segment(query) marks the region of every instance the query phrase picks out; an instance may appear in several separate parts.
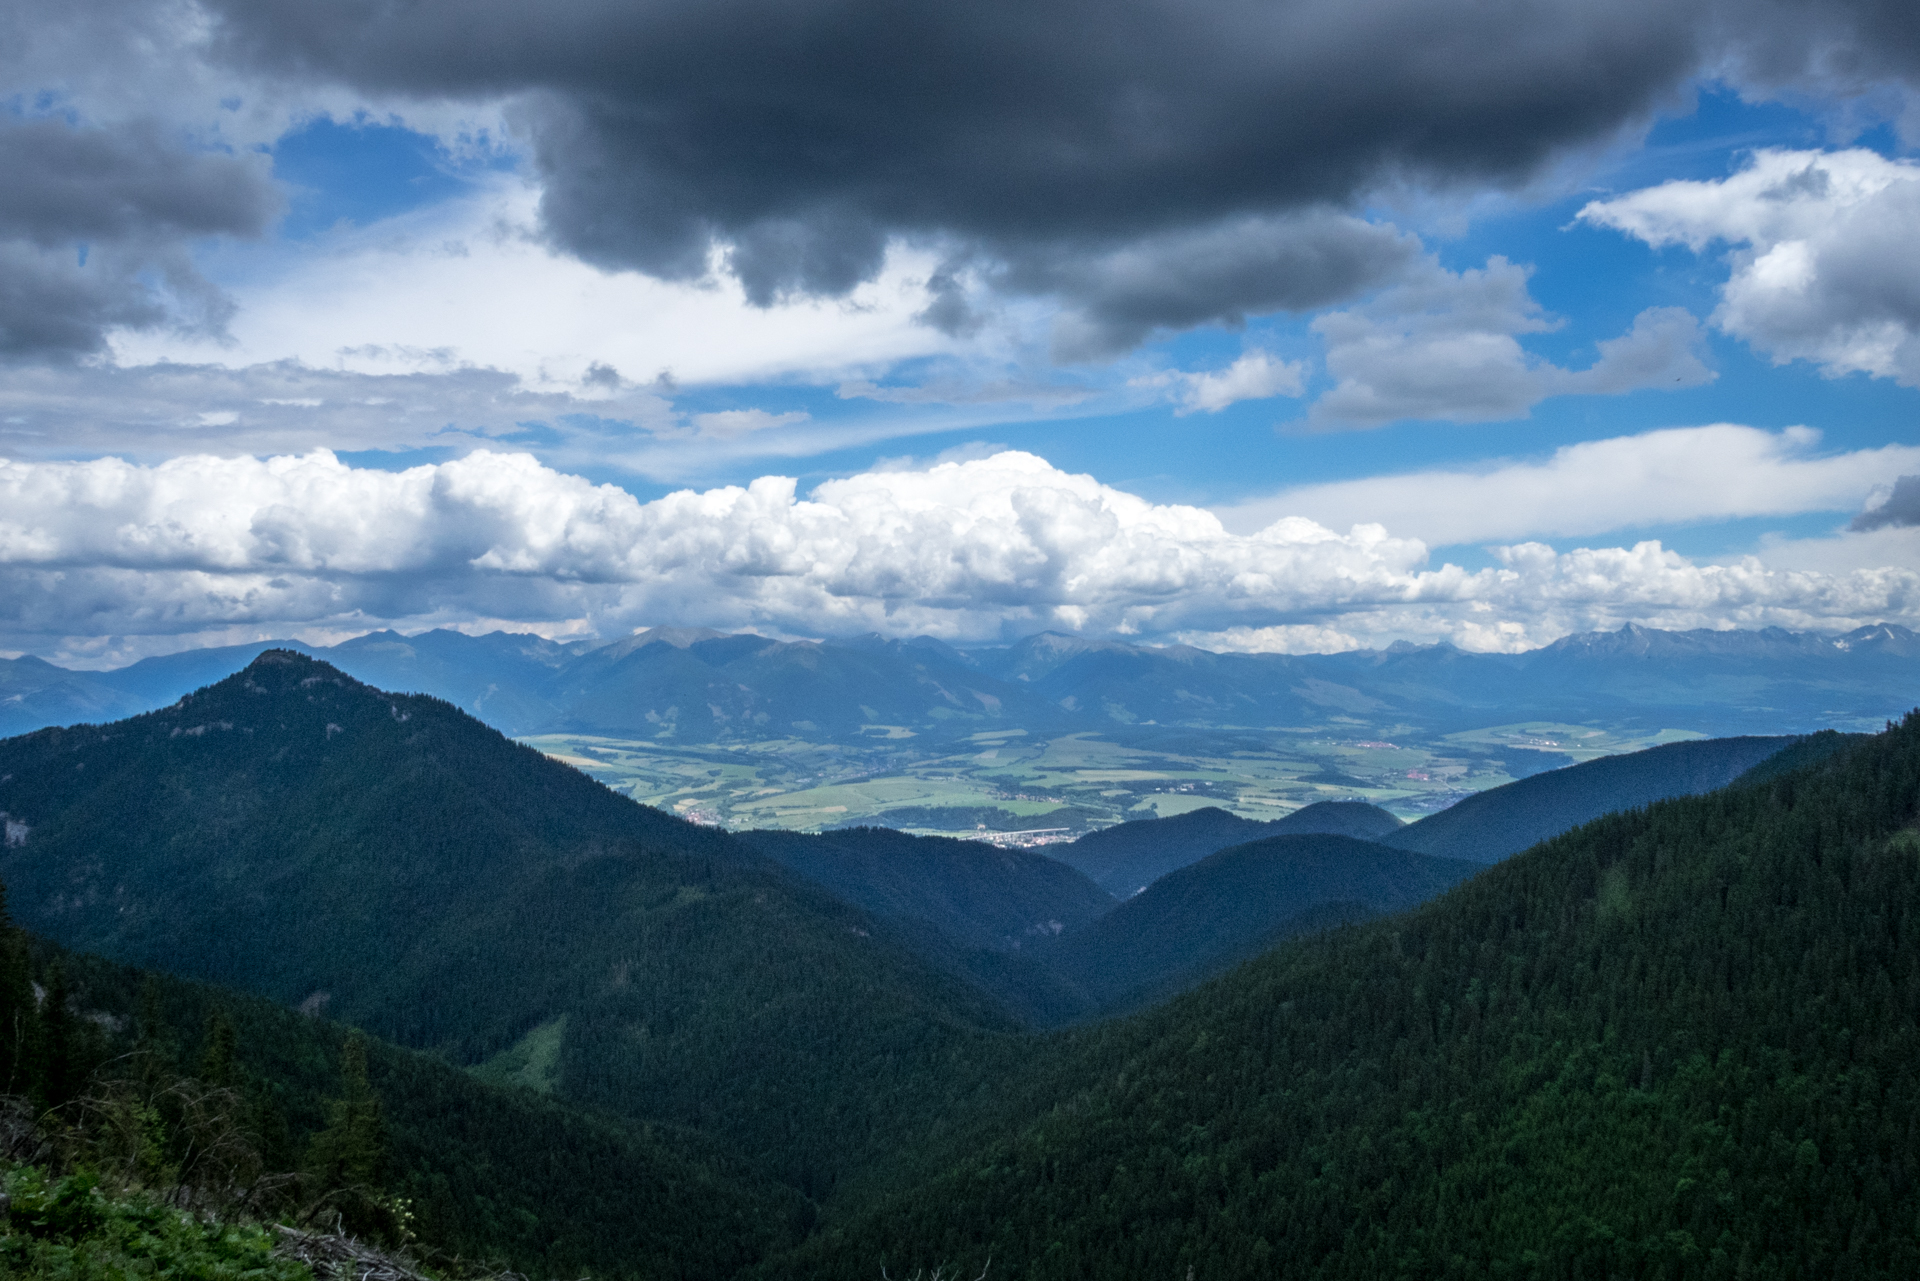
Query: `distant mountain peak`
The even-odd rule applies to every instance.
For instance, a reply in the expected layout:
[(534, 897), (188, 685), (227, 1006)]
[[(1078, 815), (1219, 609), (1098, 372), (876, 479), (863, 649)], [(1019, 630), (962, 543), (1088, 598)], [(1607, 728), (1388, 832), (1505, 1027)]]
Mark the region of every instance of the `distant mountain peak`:
[(291, 676), (298, 678), (297, 683), (304, 686), (326, 682), (345, 688), (369, 688), (327, 661), (292, 649), (274, 648), (262, 652), (240, 671), (213, 686), (209, 690), (238, 686), (259, 688), (265, 679), (281, 684)]
[(1044, 631), (1024, 638), (1016, 644), (1016, 648), (1067, 654), (1103, 649), (1119, 649), (1132, 648), (1121, 643), (1050, 631)]
[(683, 649), (703, 641), (721, 639), (733, 635), (708, 628), (683, 628), (667, 626), (659, 626), (636, 633), (629, 642), (622, 642), (636, 648), (651, 644), (662, 643)]
[(1836, 651), (1847, 652), (1857, 649), (1874, 649), (1906, 654), (1920, 653), (1920, 634), (1900, 625), (1883, 622), (1860, 627), (1832, 640), (1831, 645)]
[(1603, 658), (1620, 657), (1665, 661), (1698, 659), (1719, 660), (1776, 660), (1795, 661), (1863, 650), (1890, 657), (1920, 655), (1920, 637), (1906, 628), (1885, 622), (1864, 626), (1837, 637), (1824, 632), (1796, 631), (1776, 626), (1753, 629), (1697, 629), (1670, 631), (1629, 622), (1616, 631), (1574, 633), (1521, 657), (1530, 660), (1534, 654), (1549, 660), (1561, 657)]
[(731, 634), (705, 628), (681, 628), (661, 626), (639, 631), (629, 637), (593, 651), (602, 661), (616, 661), (650, 646), (662, 644), (684, 651), (701, 642), (726, 638)]
[(243, 671), (261, 667), (310, 665), (326, 667), (337, 672), (330, 664), (295, 650), (284, 648), (274, 648), (262, 652)]

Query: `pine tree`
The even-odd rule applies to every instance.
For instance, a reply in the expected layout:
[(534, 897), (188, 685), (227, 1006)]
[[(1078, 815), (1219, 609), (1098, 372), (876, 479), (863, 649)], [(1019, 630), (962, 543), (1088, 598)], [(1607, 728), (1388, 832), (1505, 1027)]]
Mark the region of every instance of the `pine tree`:
[(216, 1005), (206, 1016), (202, 1051), (198, 1074), (200, 1079), (208, 1085), (218, 1089), (234, 1089), (239, 1085), (236, 1058), (237, 1038), (235, 1028), (223, 1009)]
[(323, 1202), (336, 1207), (348, 1231), (379, 1237), (392, 1235), (392, 1216), (382, 1196), (385, 1159), (385, 1124), (381, 1101), (369, 1080), (366, 1036), (357, 1030), (348, 1035), (341, 1053), (342, 1096), (329, 1104), (329, 1125), (311, 1141), (308, 1163), (309, 1173)]
[(83, 1032), (70, 1008), (71, 996), (65, 968), (61, 961), (56, 960), (47, 967), (45, 992), (40, 1011), (40, 1092), (48, 1107), (59, 1107), (77, 1098), (82, 1091), (85, 1079)]
[(0, 1094), (22, 1094), (31, 1088), (32, 1049), (39, 1037), (38, 1016), (32, 988), (25, 932), (13, 926), (7, 912), (5, 885), (0, 882)]

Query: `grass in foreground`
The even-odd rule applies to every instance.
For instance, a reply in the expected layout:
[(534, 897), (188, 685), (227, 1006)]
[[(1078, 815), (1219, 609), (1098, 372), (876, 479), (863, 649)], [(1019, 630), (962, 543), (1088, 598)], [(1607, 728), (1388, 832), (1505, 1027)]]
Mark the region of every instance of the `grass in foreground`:
[(35, 1166), (11, 1166), (2, 1173), (8, 1205), (0, 1236), (0, 1275), (24, 1281), (124, 1281), (129, 1278), (191, 1278), (195, 1281), (312, 1281), (312, 1272), (306, 1265), (274, 1255), (272, 1234), (260, 1224), (203, 1218), (138, 1191), (109, 1196), (90, 1172), (78, 1172), (54, 1179)]

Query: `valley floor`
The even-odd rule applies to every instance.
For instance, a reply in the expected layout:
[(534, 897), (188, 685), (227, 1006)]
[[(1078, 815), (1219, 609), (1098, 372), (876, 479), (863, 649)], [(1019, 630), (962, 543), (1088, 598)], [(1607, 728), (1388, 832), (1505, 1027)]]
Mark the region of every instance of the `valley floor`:
[(1429, 737), (1407, 725), (1376, 725), (1347, 720), (1298, 728), (1198, 730), (1144, 725), (1042, 738), (1018, 729), (984, 731), (956, 743), (936, 743), (901, 727), (873, 726), (867, 741), (841, 745), (792, 739), (741, 743), (694, 744), (589, 735), (543, 734), (520, 740), (649, 805), (713, 826), (811, 831), (872, 821), (905, 831), (1037, 846), (1121, 822), (1216, 806), (1255, 820), (1275, 819), (1318, 800), (1365, 800), (1411, 821), (1473, 793), (1549, 768), (1706, 735), (1690, 729), (1524, 722)]

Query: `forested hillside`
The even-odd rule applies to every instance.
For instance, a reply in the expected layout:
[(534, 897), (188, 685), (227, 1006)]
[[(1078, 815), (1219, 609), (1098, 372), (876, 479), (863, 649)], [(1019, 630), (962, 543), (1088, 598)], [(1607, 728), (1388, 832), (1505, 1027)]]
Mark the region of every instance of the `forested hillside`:
[(1378, 841), (1404, 826), (1396, 816), (1378, 807), (1360, 802), (1323, 801), (1306, 806), (1277, 820), (1250, 820), (1211, 805), (1172, 817), (1135, 820), (1097, 831), (1054, 849), (1054, 856), (1085, 873), (1109, 893), (1121, 899), (1137, 893), (1159, 878), (1227, 847), (1278, 835), (1333, 834)]
[(836, 896), (915, 931), (936, 930), (962, 946), (1007, 950), (1083, 926), (1114, 906), (1113, 898), (1069, 865), (1029, 850), (1000, 848), (984, 842), (909, 835), (884, 828), (852, 828), (812, 834), (753, 830), (738, 834), (740, 842), (823, 886)]
[(1638, 752), (1601, 758), (1523, 779), (1467, 797), (1455, 805), (1378, 839), (1385, 843), (1438, 856), (1492, 863), (1605, 814), (1640, 807), (1660, 800), (1706, 792), (1728, 784), (1794, 743), (1794, 738), (1751, 736), (1667, 744)]
[(1540, 1276), (1909, 1277), (1920, 1270), (1920, 836), (1920, 712), (1894, 730), (1799, 772), (1602, 819), (1492, 868), (1413, 913), (1289, 944), (1150, 1013), (1053, 1040), (965, 1142), (910, 1156), (889, 1195), (842, 1217), (764, 1275), (838, 1277), (927, 1266), (1006, 1277)]
[(1479, 864), (1436, 858), (1340, 835), (1279, 835), (1232, 846), (1162, 877), (1096, 921), (1033, 949), (1033, 957), (1085, 997), (1087, 1009), (1111, 1012), (1179, 992), (1294, 935), (1417, 905), (1480, 870)]
[[(58, 950), (8, 926), (0, 906), (0, 1080), (24, 1113), (0, 1097), (0, 1159), (38, 1156), (46, 1178), (80, 1170), (69, 1235), (106, 1207), (86, 1208), (85, 1180), (100, 1180), (116, 1195), (134, 1189), (233, 1215), (343, 1226), (374, 1241), (551, 1275), (708, 1278), (725, 1275), (802, 1234), (812, 1211), (798, 1194), (723, 1157), (712, 1143), (688, 1132), (621, 1126), (522, 1091), (491, 1088), (435, 1058), (360, 1037), (358, 1052), (347, 1052), (349, 1029), (266, 1001)], [(200, 1269), (222, 1253), (221, 1241), (149, 1240), (144, 1252)]]
[(987, 1057), (1014, 1025), (993, 1001), (893, 941), (872, 919), (718, 833), (646, 809), (427, 696), (384, 695), (302, 655), (270, 650), (241, 673), (162, 711), (105, 727), (49, 730), (0, 743), (0, 804), (19, 835), (0, 856), (19, 920), (65, 945), (259, 993), (475, 1065), (530, 1038), (558, 1039), (548, 1081), (557, 1097), (652, 1121), (696, 1127), (803, 1190), (817, 1194), (894, 1140), (900, 1126), (948, 1097), (947, 1064)]
[[(1661, 786), (1762, 763), (1732, 787), (1609, 815), (1484, 869), (1341, 835), (1276, 835), (1209, 854), (1113, 908), (1085, 877), (1039, 857), (877, 831), (763, 838), (788, 866), (727, 835), (647, 810), (429, 697), (385, 695), (301, 655), (271, 650), (240, 674), (165, 710), (108, 726), (46, 731), (0, 743), (1, 876), (16, 888), (15, 913), (59, 941), (250, 986), (277, 1005), (42, 947), (31, 961), (7, 934), (0, 1003), (34, 1025), (0, 1070), (55, 1105), (154, 1063), (178, 1079), (237, 1081), (266, 1162), (354, 1188), (368, 1232), (405, 1207), (440, 1248), (501, 1257), (542, 1275), (836, 1277), (942, 1268), (1013, 1277), (1498, 1275), (1897, 1276), (1920, 1267), (1920, 1066), (1920, 713), (1881, 737), (1696, 746)], [(1020, 1029), (1171, 991), (1297, 932), (1232, 971), (1138, 1015), (1044, 1035)], [(363, 1123), (376, 1096), (387, 1119), (383, 1164), (368, 1161)], [(335, 1015), (411, 1046), (350, 1048)], [(1074, 915), (1050, 944), (1027, 941), (1041, 912)], [(1188, 821), (1216, 836), (1244, 823), (1222, 813)]]

